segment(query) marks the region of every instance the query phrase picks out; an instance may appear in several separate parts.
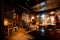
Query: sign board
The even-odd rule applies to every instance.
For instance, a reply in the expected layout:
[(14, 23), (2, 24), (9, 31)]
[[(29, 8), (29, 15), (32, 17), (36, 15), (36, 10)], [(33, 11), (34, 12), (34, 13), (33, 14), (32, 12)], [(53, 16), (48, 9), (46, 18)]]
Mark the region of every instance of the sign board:
[(13, 18), (16, 18), (16, 13), (13, 13)]

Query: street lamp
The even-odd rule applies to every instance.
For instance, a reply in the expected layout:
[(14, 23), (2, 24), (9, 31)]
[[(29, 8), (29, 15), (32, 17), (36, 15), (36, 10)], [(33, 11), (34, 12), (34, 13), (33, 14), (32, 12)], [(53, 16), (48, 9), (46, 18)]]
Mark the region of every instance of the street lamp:
[(31, 17), (31, 21), (36, 18), (33, 16)]
[(8, 26), (8, 20), (6, 19), (4, 19), (4, 26)]
[(4, 19), (4, 26), (8, 28), (8, 37), (9, 35), (9, 23), (8, 19)]
[(34, 16), (32, 16), (31, 19), (34, 19)]

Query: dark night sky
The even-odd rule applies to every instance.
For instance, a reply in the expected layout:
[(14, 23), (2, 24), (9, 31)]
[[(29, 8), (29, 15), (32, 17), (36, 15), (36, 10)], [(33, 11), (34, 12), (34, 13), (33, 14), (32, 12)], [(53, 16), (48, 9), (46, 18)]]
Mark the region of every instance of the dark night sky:
[[(40, 3), (46, 0), (39, 0), (36, 2), (36, 0), (29, 0), (28, 2), (27, 0), (12, 0), (13, 2), (17, 3), (22, 6), (28, 9), (31, 10), (34, 5), (38, 4), (38, 3)], [(11, 1), (11, 0), (10, 0)]]

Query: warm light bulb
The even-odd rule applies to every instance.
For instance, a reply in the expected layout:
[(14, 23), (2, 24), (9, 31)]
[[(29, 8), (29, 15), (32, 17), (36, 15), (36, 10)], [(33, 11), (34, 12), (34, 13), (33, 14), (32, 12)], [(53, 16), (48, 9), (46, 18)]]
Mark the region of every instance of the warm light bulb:
[(8, 24), (8, 20), (6, 19), (4, 19), (4, 26), (7, 26)]
[(34, 17), (30, 18), (33, 19), (34, 19)]

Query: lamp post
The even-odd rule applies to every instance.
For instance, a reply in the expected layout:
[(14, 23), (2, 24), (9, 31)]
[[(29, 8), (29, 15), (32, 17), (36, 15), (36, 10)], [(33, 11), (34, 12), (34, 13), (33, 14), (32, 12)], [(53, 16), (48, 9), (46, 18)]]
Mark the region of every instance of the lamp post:
[(8, 27), (8, 37), (9, 35), (9, 23), (8, 19), (4, 19), (4, 26)]

